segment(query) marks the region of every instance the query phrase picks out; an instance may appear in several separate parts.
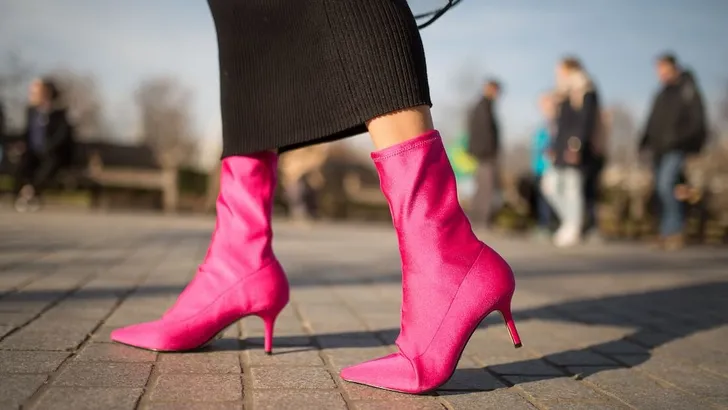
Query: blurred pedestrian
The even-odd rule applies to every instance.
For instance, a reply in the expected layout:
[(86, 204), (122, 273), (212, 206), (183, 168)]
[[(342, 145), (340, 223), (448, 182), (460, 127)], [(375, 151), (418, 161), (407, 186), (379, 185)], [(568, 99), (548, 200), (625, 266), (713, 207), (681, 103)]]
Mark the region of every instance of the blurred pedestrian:
[(0, 164), (2, 164), (4, 159), (3, 154), (6, 134), (5, 125), (5, 118), (4, 105), (0, 99)]
[(686, 156), (697, 153), (701, 150), (707, 138), (707, 120), (702, 96), (693, 73), (682, 68), (674, 55), (668, 53), (658, 57), (655, 68), (660, 82), (662, 86), (654, 100), (647, 124), (639, 145), (641, 151), (650, 151), (654, 162), (656, 191), (660, 204), (659, 246), (668, 249), (677, 249), (684, 246), (683, 232), (685, 220), (683, 205), (674, 193), (682, 172)]
[[(451, 1), (420, 27), (406, 0), (300, 0), (283, 2), (264, 0), (208, 0), (218, 35), (223, 129), (223, 160), (215, 230), (205, 258), (195, 276), (171, 308), (158, 320), (114, 330), (110, 337), (117, 342), (152, 350), (187, 351), (204, 346), (241, 318), (255, 314), (264, 321), (264, 350), (271, 353), (275, 320), (289, 302), (289, 282), (273, 248), (272, 211), (277, 175), (278, 152), (353, 136), (368, 131), (377, 151), (371, 154), (394, 223), (402, 262), (402, 324), (396, 353), (341, 370), (341, 380), (414, 395), (437, 389), (449, 379), (470, 336), (483, 318), (496, 309), (504, 315), (514, 346), (521, 347), (509, 306), (516, 286), (512, 270), (500, 255), (477, 238), (458, 200), (455, 176), (439, 132), (434, 129), (424, 49), (418, 29), (431, 23), (456, 2)], [(303, 243), (300, 249), (309, 250), (315, 243)]]
[(328, 155), (329, 144), (319, 144), (302, 148), (285, 153), (280, 157), (281, 167), (281, 181), (289, 208), (289, 214), (294, 222), (306, 224), (317, 218), (318, 194), (324, 183), (322, 169)]
[(531, 146), (531, 169), (535, 177), (536, 197), (536, 210), (537, 220), (536, 237), (546, 237), (550, 236), (553, 210), (545, 197), (541, 188), (541, 180), (545, 172), (550, 166), (549, 150), (551, 146), (553, 136), (555, 132), (555, 119), (556, 109), (553, 93), (549, 93), (541, 96), (539, 100), (539, 107), (544, 117), (544, 121), (534, 134)]
[(495, 80), (488, 80), (483, 88), (483, 95), (470, 112), (468, 122), (468, 133), (469, 137), (468, 152), (477, 160), (478, 164), (475, 174), (476, 191), (472, 201), (471, 210), (473, 223), (489, 229), (494, 215), (494, 206), (499, 185), (499, 172), (500, 138), (499, 122), (495, 113), (495, 105), (501, 93), (501, 84)]
[(598, 206), (601, 193), (601, 181), (602, 175), (607, 159), (607, 152), (609, 131), (607, 127), (608, 123), (607, 115), (602, 111), (597, 113), (594, 130), (589, 147), (591, 155), (587, 157), (589, 159), (583, 164), (584, 182), (584, 200), (585, 212), (584, 216), (585, 220), (582, 230), (582, 235), (587, 241), (602, 241), (598, 220)]
[(55, 83), (49, 79), (37, 79), (31, 83), (29, 91), (29, 106), (27, 110), (26, 125), (24, 133), (25, 148), (17, 168), (15, 179), (16, 209), (20, 212), (36, 210), (39, 206), (39, 200), (43, 190), (61, 168), (69, 164), (72, 155), (73, 145), (72, 128), (67, 118), (66, 110), (61, 104), (60, 92)]
[(553, 207), (561, 223), (553, 238), (556, 246), (571, 246), (580, 242), (584, 221), (584, 170), (594, 160), (591, 146), (593, 137), (598, 125), (600, 113), (598, 96), (594, 84), (579, 60), (573, 57), (563, 59), (557, 66), (556, 72), (559, 101), (556, 119), (556, 133), (550, 149), (553, 165), (544, 175), (542, 181), (543, 192)]

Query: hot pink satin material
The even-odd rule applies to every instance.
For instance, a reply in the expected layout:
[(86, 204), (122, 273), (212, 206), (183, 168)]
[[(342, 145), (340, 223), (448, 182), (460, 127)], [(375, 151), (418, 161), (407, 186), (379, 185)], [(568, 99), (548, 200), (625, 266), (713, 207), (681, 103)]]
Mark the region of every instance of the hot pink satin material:
[(403, 277), (403, 296), (401, 316), (401, 331), (396, 343), (400, 352), (379, 359), (343, 369), (340, 375), (344, 380), (407, 393), (422, 393), (436, 388), (447, 381), (454, 369), (465, 345), (480, 321), (490, 312), (509, 305), (515, 286), (513, 274), (507, 263), (495, 252), (477, 239), (458, 201), (454, 174), (445, 152), (439, 133), (434, 131), (371, 155), (380, 175), (381, 187), (389, 203), (401, 253)]
[(220, 191), (216, 206), (217, 216), (215, 229), (205, 258), (194, 278), (180, 295), (174, 305), (157, 321), (134, 325), (113, 331), (111, 337), (114, 341), (147, 349), (163, 351), (182, 351), (196, 348), (203, 345), (228, 326), (244, 316), (255, 315), (273, 319), (285, 306), (289, 299), (289, 286), (283, 270), (273, 253), (271, 245), (272, 238), (271, 219), (277, 169), (277, 154), (266, 152), (252, 155), (229, 157), (222, 161)]

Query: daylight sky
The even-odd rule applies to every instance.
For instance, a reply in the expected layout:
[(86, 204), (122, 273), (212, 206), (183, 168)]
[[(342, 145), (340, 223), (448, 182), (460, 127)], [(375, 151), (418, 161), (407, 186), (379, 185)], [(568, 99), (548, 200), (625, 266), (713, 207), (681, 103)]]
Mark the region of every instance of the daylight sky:
[[(652, 65), (654, 56), (664, 50), (671, 50), (695, 70), (709, 101), (716, 101), (728, 78), (728, 0), (465, 0), (423, 34), (437, 121), (453, 129), (452, 107), (464, 98), (472, 98), (479, 90), (474, 88), (471, 93), (458, 88), (458, 78), (498, 76), (506, 85), (506, 93), (499, 108), (506, 136), (511, 141), (523, 137), (540, 119), (535, 103), (537, 95), (551, 86), (554, 63), (566, 53), (580, 56), (596, 79), (607, 103), (619, 102), (632, 107), (640, 121), (656, 88)], [(83, 0), (0, 0), (0, 55), (15, 49), (39, 71), (63, 68), (94, 75), (102, 88), (110, 121), (131, 135), (134, 129), (133, 89), (142, 79), (157, 75), (172, 75), (188, 86), (195, 94), (194, 115), (199, 132), (212, 140), (219, 138), (217, 55), (213, 23), (204, 0), (135, 0), (113, 1)], [(439, 4), (435, 0), (410, 0), (416, 10)]]

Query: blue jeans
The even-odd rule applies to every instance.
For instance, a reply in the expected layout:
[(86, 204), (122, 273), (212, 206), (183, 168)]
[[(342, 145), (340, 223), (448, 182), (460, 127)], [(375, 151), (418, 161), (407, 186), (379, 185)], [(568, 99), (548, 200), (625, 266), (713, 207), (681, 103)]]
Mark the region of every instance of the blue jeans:
[(674, 190), (683, 167), (684, 157), (683, 153), (673, 151), (665, 154), (658, 160), (655, 173), (655, 179), (657, 193), (661, 208), (660, 227), (659, 229), (661, 237), (678, 234), (682, 232), (684, 224), (684, 212), (682, 203), (675, 198)]

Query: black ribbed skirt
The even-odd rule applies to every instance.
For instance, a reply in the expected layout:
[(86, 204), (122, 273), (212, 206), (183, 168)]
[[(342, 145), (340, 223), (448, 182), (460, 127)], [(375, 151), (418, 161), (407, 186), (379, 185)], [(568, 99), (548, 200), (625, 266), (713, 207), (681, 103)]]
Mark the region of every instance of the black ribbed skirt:
[(418, 105), (431, 105), (424, 52), (417, 25), (406, 0), (208, 0), (218, 36), (223, 134), (223, 157), (274, 149), (284, 151), (316, 143), (331, 141), (366, 132), (365, 122), (377, 116)]

